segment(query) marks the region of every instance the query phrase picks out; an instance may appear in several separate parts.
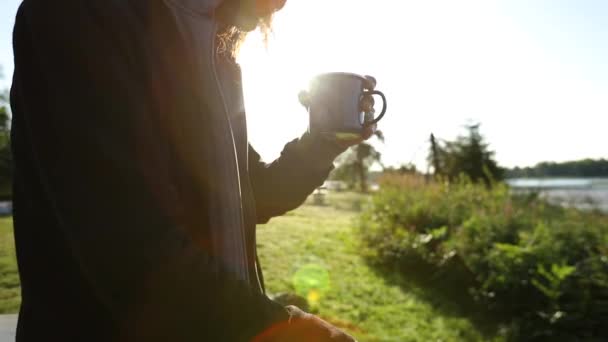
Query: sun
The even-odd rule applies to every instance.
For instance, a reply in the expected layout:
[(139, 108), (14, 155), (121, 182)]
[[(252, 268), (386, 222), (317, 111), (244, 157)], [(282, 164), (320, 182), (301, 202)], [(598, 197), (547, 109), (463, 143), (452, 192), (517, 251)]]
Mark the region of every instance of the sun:
[[(313, 0), (301, 1), (294, 0), (288, 1), (284, 9), (276, 14), (273, 24), (273, 32), (266, 47), (261, 33), (257, 31), (251, 33), (244, 43), (239, 54), (238, 60), (243, 70), (245, 100), (248, 116), (249, 140), (267, 162), (277, 157), (285, 143), (299, 136), (307, 130), (308, 116), (306, 111), (298, 102), (298, 93), (307, 88), (309, 81), (317, 74), (332, 71), (355, 71), (353, 63), (360, 53), (355, 44), (343, 38), (357, 36), (356, 32), (346, 35), (338, 28), (348, 27), (347, 18), (336, 14), (339, 10), (337, 3)], [(324, 8), (324, 13), (318, 13), (318, 8)]]

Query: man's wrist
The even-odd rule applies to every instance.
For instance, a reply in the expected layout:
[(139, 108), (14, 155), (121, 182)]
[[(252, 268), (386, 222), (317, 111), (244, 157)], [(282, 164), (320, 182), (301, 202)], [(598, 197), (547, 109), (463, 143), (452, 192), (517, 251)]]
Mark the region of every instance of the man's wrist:
[(333, 139), (321, 135), (313, 134), (309, 132), (305, 132), (300, 138), (298, 146), (303, 156), (317, 169), (326, 170), (333, 167), (333, 163), (336, 158), (347, 149), (347, 147), (341, 146)]

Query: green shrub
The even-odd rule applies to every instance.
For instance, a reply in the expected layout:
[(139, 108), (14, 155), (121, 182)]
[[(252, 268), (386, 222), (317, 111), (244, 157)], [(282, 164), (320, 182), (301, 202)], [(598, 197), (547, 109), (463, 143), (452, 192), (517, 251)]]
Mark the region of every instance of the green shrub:
[(419, 177), (392, 176), (383, 180), (381, 190), (373, 197), (372, 204), (361, 214), (359, 231), (369, 260), (379, 265), (397, 266), (411, 278), (439, 279), (435, 282), (461, 288), (457, 295), (470, 296), (471, 300), (509, 327), (512, 337), (517, 340), (554, 339), (563, 340), (592, 339), (608, 339), (608, 331), (604, 326), (608, 319), (608, 217), (596, 212), (586, 212), (554, 206), (533, 195), (518, 196), (511, 194), (506, 185), (496, 184), (491, 188), (473, 184), (464, 178), (455, 183), (427, 181)]

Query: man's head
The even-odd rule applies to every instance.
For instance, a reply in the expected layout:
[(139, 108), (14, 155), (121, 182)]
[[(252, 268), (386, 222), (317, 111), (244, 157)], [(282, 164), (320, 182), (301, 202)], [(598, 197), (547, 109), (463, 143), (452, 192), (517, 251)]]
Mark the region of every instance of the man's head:
[(243, 32), (249, 32), (260, 26), (265, 27), (269, 27), (271, 18), (274, 13), (282, 8), (285, 4), (286, 0), (225, 0), (217, 11), (219, 19), (227, 26), (234, 27)]
[(254, 0), (255, 4), (255, 11), (257, 16), (261, 18), (271, 15), (275, 12), (283, 8), (287, 0)]
[(217, 18), (221, 25), (219, 36), (220, 48), (220, 52), (226, 52), (230, 54), (234, 57), (239, 49), (240, 44), (244, 39), (247, 33), (259, 27), (260, 27), (266, 37), (267, 37), (271, 29), (272, 15), (279, 10), (285, 5), (286, 0), (225, 0), (216, 11)]

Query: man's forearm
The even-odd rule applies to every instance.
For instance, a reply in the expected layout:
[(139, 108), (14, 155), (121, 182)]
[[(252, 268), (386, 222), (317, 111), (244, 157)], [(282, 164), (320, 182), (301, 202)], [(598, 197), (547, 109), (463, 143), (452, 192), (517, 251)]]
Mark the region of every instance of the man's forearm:
[(250, 147), (250, 163), (249, 163), (251, 182), (253, 186), (259, 223), (267, 222), (271, 217), (280, 215), (301, 205), (309, 195), (325, 181), (333, 167), (333, 160), (346, 149), (330, 141), (306, 133), (300, 138), (292, 141), (286, 145), (279, 158), (270, 164), (261, 163), (259, 154)]

